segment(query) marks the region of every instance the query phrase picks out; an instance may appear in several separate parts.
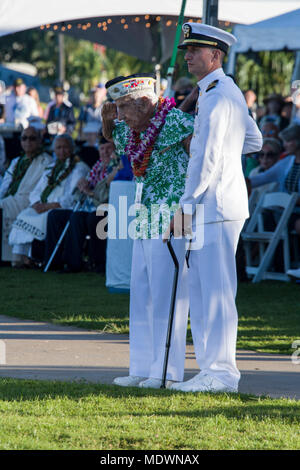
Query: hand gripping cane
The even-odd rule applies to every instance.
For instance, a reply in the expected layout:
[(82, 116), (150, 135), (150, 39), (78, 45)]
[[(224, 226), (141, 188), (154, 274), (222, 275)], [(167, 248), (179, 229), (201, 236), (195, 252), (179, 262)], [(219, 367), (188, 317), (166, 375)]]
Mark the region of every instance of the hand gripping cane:
[(162, 381), (161, 388), (166, 388), (166, 378), (168, 362), (172, 331), (173, 323), (176, 298), (178, 279), (179, 267), (179, 263), (171, 243), (172, 233), (167, 243), (168, 248), (174, 263), (175, 268), (173, 281), (172, 292), (169, 317), (167, 333), (165, 351), (163, 370)]

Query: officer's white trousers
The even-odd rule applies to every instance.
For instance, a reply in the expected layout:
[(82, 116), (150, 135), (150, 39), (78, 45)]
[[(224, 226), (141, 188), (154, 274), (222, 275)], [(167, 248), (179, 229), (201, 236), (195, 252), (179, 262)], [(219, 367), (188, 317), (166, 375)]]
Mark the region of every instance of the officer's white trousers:
[(245, 220), (240, 221), (232, 221), (204, 224), (204, 245), (202, 249), (190, 251), (189, 287), (190, 291), (190, 319), (196, 358), (202, 373), (206, 373), (217, 378), (230, 387), (237, 387), (240, 377), (236, 364), (237, 312), (235, 302), (237, 283), (235, 254), (240, 233)]
[[(173, 281), (174, 265), (167, 246), (161, 239), (134, 240), (133, 251), (130, 296), (130, 375), (158, 378), (162, 377), (166, 338)], [(187, 268), (184, 260), (185, 248), (185, 240), (172, 240), (172, 244), (180, 264), (175, 313), (167, 373), (167, 380), (183, 381), (186, 340), (186, 331), (189, 305), (188, 294)]]

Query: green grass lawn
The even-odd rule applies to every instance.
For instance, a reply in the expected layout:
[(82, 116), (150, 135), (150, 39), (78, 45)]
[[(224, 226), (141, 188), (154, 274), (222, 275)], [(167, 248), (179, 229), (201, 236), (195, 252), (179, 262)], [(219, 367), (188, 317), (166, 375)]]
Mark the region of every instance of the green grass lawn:
[[(0, 314), (41, 321), (47, 321), (90, 329), (95, 329), (118, 333), (128, 333), (128, 322), (129, 296), (125, 294), (110, 294), (105, 287), (105, 278), (93, 273), (65, 274), (59, 274), (52, 272), (44, 274), (39, 271), (25, 270), (14, 270), (10, 268), (0, 268), (1, 301)], [(237, 303), (239, 314), (238, 347), (258, 351), (289, 354), (293, 351), (291, 347), (292, 342), (300, 338), (300, 286), (294, 283), (287, 283), (266, 281), (258, 284), (241, 283), (238, 290)], [(192, 340), (189, 331), (187, 340)]]
[(300, 402), (285, 399), (275, 400), (244, 395), (185, 394), (166, 390), (147, 390), (80, 383), (43, 382), (7, 379), (0, 379), (0, 449), (52, 449), (141, 450), (228, 449), (300, 449), (299, 425), (300, 413)]
[[(214, 394), (186, 394), (164, 390), (131, 389), (95, 384), (20, 380), (0, 378), (0, 449), (66, 449), (124, 450), (139, 449), (145, 450), (252, 449), (300, 449), (299, 425), (300, 415), (300, 402), (295, 400), (263, 398), (245, 395)], [(51, 322), (118, 333), (128, 333), (128, 316), (129, 296), (125, 294), (110, 294), (105, 287), (104, 277), (90, 273), (61, 275), (51, 272), (44, 274), (38, 271), (0, 268), (1, 299), (0, 314), (35, 320)], [(237, 300), (240, 316), (238, 342), (238, 347), (262, 351), (291, 353), (291, 344), (296, 339), (300, 339), (300, 287), (293, 283), (264, 282), (259, 284), (240, 284)]]

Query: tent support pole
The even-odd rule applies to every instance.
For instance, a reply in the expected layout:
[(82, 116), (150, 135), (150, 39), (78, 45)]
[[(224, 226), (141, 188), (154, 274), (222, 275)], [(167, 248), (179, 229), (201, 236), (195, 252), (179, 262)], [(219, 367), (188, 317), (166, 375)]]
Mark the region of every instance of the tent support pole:
[(203, 6), (202, 23), (213, 26), (218, 27), (218, 0), (203, 0)]
[(65, 79), (65, 54), (64, 39), (64, 35), (60, 33), (59, 35), (58, 33), (58, 38), (59, 58), (59, 81), (63, 83), (64, 83)]

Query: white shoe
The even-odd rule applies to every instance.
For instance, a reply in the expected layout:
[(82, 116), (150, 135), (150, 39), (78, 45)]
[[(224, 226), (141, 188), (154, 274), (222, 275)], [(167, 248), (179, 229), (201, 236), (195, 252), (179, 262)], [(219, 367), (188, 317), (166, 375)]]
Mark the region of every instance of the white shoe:
[[(144, 380), (139, 383), (139, 387), (142, 388), (152, 388), (157, 389), (161, 388), (162, 382), (162, 380), (161, 379), (153, 378), (149, 378), (145, 380)], [(173, 383), (173, 381), (167, 380), (166, 383), (166, 388), (170, 388), (170, 387)]]
[(132, 376), (130, 375), (128, 376), (118, 377), (113, 380), (113, 384), (125, 387), (136, 386), (143, 380), (146, 378), (144, 377), (136, 376)]
[(300, 268), (296, 269), (291, 269), (287, 271), (287, 274), (290, 276), (297, 277), (295, 278), (300, 278)]
[(198, 374), (194, 378), (186, 382), (183, 382), (179, 384), (175, 384), (171, 386), (171, 390), (177, 390), (185, 392), (203, 392), (220, 393), (224, 392), (231, 393), (237, 393), (237, 388), (230, 387), (221, 382), (220, 380), (215, 377), (210, 376), (206, 374)]
[(171, 385), (173, 386), (169, 387), (173, 390), (182, 390), (182, 387), (186, 385), (191, 385), (199, 380), (200, 373), (199, 373), (194, 376), (194, 377), (189, 380), (185, 382), (178, 382)]

